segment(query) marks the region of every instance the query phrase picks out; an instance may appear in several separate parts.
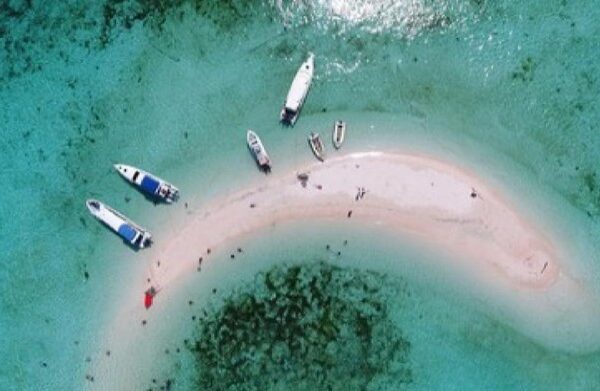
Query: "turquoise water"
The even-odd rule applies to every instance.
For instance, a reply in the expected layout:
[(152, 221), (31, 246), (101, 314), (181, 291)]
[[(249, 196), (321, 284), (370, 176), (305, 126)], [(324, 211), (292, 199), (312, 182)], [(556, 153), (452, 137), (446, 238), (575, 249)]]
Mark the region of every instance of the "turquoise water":
[[(182, 1), (153, 2), (6, 2), (0, 5), (0, 179), (4, 185), (0, 214), (0, 389), (79, 389), (91, 384), (86, 378), (96, 361), (111, 359), (96, 341), (132, 275), (148, 262), (143, 252), (134, 253), (88, 216), (83, 204), (87, 197), (99, 198), (152, 229), (182, 214), (184, 201), (194, 210), (213, 197), (260, 179), (243, 142), (246, 127), (257, 130), (269, 148), (277, 173), (311, 159), (304, 137), (313, 128), (325, 130), (340, 115), (349, 122), (348, 150), (381, 149), (412, 149), (458, 161), (502, 185), (524, 205), (524, 212), (554, 224), (547, 229), (564, 234), (583, 256), (574, 267), (579, 277), (600, 292), (600, 261), (595, 243), (599, 233), (600, 189), (596, 157), (600, 151), (598, 93), (599, 9), (583, 1), (361, 1), (250, 2)], [(399, 278), (413, 291), (405, 317), (389, 314), (412, 343), (413, 389), (452, 388), (594, 389), (600, 385), (598, 354), (574, 355), (546, 350), (512, 330), (455, 288), (439, 291), (430, 280), (410, 271), (418, 257), (408, 256), (392, 271), (386, 264), (396, 258), (379, 245), (362, 241), (363, 254), (354, 266), (376, 260), (392, 282)], [(169, 179), (182, 189), (183, 201), (174, 207), (152, 206), (114, 174), (111, 165), (119, 161), (138, 165)], [(316, 79), (297, 127), (283, 130), (276, 122), (279, 108), (295, 69), (309, 50), (316, 54)], [(309, 249), (309, 234), (288, 248), (259, 251), (247, 257), (258, 266), (238, 272), (249, 282), (258, 271), (286, 262), (315, 263), (322, 254)], [(162, 378), (173, 376), (179, 389), (191, 386), (195, 370), (191, 359), (172, 372), (173, 358), (169, 354), (152, 365), (165, 369)], [(171, 341), (194, 332), (177, 320), (156, 336)], [(421, 324), (411, 320), (421, 307), (428, 309)], [(136, 384), (151, 386), (150, 379), (139, 379)], [(192, 285), (185, 292), (200, 294)], [(224, 285), (227, 273), (217, 276)]]

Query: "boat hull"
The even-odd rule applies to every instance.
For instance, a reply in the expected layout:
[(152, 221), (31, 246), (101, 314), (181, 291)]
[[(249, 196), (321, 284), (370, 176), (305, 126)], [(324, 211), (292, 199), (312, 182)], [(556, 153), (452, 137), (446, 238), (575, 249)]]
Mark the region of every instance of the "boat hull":
[(324, 162), (326, 157), (326, 153), (325, 150), (324, 145), (318, 133), (311, 133), (311, 134), (308, 138), (308, 142), (311, 149), (316, 158), (322, 162)]
[(271, 161), (269, 156), (260, 138), (256, 133), (251, 130), (247, 130), (247, 144), (249, 149), (253, 155), (256, 162), (260, 169), (268, 173), (271, 169)]
[(280, 114), (280, 120), (282, 123), (290, 126), (294, 126), (298, 118), (300, 112), (303, 106), (311, 86), (314, 72), (314, 55), (311, 53), (307, 59), (302, 64), (298, 70), (293, 80)]
[(332, 142), (334, 146), (336, 149), (340, 149), (345, 139), (346, 125), (343, 121), (336, 121), (334, 124), (332, 135)]
[(145, 194), (155, 199), (161, 200), (167, 203), (172, 203), (178, 200), (179, 196), (179, 189), (161, 178), (139, 168), (123, 164), (115, 164), (114, 167), (122, 177)]
[(144, 248), (149, 246), (152, 241), (152, 236), (150, 232), (141, 227), (117, 211), (99, 201), (92, 199), (86, 201), (86, 205), (91, 214), (97, 219), (123, 239), (128, 244), (135, 248)]

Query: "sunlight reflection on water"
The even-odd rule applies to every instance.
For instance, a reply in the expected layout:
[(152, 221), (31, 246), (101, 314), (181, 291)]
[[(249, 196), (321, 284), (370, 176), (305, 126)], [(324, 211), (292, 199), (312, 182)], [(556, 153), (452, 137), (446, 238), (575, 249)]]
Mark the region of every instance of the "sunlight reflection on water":
[(273, 0), (286, 25), (292, 25), (314, 23), (326, 29), (333, 27), (343, 34), (348, 28), (358, 27), (363, 31), (370, 33), (392, 32), (404, 38), (410, 39), (418, 35), (425, 30), (437, 28), (442, 30), (463, 25), (468, 20), (473, 18), (473, 5), (469, 2), (462, 0), (433, 1), (429, 0), (315, 0), (298, 1)]

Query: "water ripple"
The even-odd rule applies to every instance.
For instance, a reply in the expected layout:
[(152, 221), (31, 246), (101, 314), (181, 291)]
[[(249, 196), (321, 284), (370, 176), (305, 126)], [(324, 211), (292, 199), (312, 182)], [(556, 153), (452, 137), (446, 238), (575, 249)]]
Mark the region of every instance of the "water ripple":
[(356, 28), (369, 33), (391, 33), (402, 38), (411, 39), (428, 30), (438, 30), (442, 31), (459, 28), (469, 21), (477, 19), (479, 2), (460, 0), (435, 1), (429, 0), (290, 0), (272, 0), (274, 6), (287, 27), (295, 27), (308, 24), (315, 24), (320, 27), (327, 30), (333, 29), (342, 34), (351, 29)]

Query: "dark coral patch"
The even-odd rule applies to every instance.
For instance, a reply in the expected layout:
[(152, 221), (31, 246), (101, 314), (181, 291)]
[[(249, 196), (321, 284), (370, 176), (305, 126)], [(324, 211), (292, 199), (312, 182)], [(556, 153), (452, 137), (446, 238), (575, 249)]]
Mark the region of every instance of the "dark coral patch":
[(533, 79), (535, 69), (537, 65), (535, 63), (531, 57), (527, 57), (522, 61), (517, 69), (512, 74), (512, 80), (520, 80), (524, 82), (531, 82)]
[[(197, 384), (199, 389), (225, 390), (234, 389), (279, 389), (284, 386), (293, 389), (337, 389), (344, 383), (352, 389), (366, 389), (377, 384), (387, 384), (396, 389), (414, 381), (409, 359), (411, 345), (390, 317), (387, 303), (390, 298), (381, 281), (386, 278), (376, 273), (342, 268), (322, 263), (295, 266), (278, 266), (268, 272), (259, 274), (252, 288), (236, 292), (200, 319), (197, 340), (187, 345), (195, 355), (198, 365)], [(395, 291), (395, 298), (402, 295)]]

